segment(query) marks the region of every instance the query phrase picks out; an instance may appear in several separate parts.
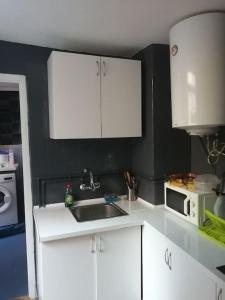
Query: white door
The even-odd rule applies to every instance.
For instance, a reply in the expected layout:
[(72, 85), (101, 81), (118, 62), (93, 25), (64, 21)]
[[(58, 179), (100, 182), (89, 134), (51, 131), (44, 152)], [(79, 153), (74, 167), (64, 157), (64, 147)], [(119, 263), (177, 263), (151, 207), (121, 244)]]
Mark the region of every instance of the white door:
[(97, 235), (98, 252), (97, 253), (97, 300), (141, 300), (141, 226), (138, 227), (133, 227), (102, 233)]
[(96, 254), (91, 252), (94, 246), (90, 236), (85, 236), (83, 237), (69, 238), (56, 241), (48, 242), (42, 244), (42, 267), (41, 265), (42, 273), (42, 295), (41, 300), (96, 300)]
[(214, 281), (208, 272), (191, 257), (181, 249), (176, 246), (173, 243), (170, 247), (171, 259), (170, 265), (171, 265), (171, 276), (170, 284), (173, 291), (173, 299), (176, 300), (208, 300), (217, 299), (215, 296), (216, 285)]
[(137, 137), (142, 135), (141, 112), (141, 62), (133, 60), (115, 58), (101, 57), (101, 102), (102, 124), (102, 138), (127, 137)]
[(100, 57), (96, 56), (77, 54), (53, 51), (48, 62), (48, 73), (49, 101), (50, 137), (56, 139), (92, 138), (101, 138), (101, 132), (100, 99)]
[[(175, 300), (171, 292), (170, 281), (170, 271), (167, 263), (168, 259), (169, 252), (169, 244), (166, 238), (153, 228), (149, 225), (145, 225), (143, 229), (143, 245), (142, 249), (143, 257), (143, 300)], [(182, 298), (178, 299), (181, 300)]]

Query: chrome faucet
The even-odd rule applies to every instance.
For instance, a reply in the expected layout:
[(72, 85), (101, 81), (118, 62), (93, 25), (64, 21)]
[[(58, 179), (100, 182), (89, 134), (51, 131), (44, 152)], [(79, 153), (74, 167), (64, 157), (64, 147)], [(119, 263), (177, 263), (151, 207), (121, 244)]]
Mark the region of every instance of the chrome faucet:
[[(100, 182), (96, 182), (94, 181), (94, 177), (92, 172), (93, 171), (89, 170), (89, 174), (90, 180), (89, 178), (90, 182), (89, 185), (84, 183), (83, 182), (80, 186), (80, 190), (85, 191), (93, 191), (93, 192), (100, 188), (101, 186)], [(88, 173), (88, 170), (85, 168), (83, 171), (84, 175)], [(83, 181), (83, 176), (82, 178), (82, 183)]]

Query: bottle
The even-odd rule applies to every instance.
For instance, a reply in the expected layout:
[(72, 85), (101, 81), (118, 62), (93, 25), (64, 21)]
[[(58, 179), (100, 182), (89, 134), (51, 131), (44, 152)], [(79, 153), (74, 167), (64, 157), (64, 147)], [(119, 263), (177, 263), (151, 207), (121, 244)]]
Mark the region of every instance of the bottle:
[(72, 188), (70, 183), (67, 183), (66, 186), (65, 196), (64, 198), (65, 206), (68, 207), (72, 207), (74, 204), (74, 199), (72, 191)]
[(14, 154), (13, 149), (10, 148), (9, 151), (9, 165), (12, 166), (13, 166), (15, 162), (14, 159)]

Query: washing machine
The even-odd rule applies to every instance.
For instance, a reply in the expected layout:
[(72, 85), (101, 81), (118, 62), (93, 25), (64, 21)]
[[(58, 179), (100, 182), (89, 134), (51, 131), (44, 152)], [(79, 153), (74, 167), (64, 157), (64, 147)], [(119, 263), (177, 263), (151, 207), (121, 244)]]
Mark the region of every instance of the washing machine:
[(17, 224), (18, 222), (17, 201), (16, 182), (16, 178), (15, 173), (3, 173), (5, 174), (0, 174), (0, 226), (4, 226), (8, 225)]

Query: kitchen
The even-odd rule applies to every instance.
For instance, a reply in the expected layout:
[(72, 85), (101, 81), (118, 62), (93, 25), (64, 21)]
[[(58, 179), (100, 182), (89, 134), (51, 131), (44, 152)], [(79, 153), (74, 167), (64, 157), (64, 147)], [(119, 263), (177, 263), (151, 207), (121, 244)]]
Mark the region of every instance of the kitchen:
[[(107, 193), (114, 193), (120, 195), (126, 195), (127, 189), (121, 171), (132, 170), (136, 176), (139, 190), (139, 197), (153, 204), (162, 204), (164, 200), (163, 193), (163, 184), (164, 176), (174, 173), (193, 171), (200, 174), (206, 172), (202, 167), (207, 168), (206, 156), (203, 152), (200, 156), (201, 146), (197, 138), (190, 138), (183, 130), (172, 129), (171, 120), (170, 93), (169, 56), (169, 47), (165, 45), (154, 44), (148, 47), (151, 43), (151, 39), (141, 47), (125, 52), (125, 48), (120, 50), (115, 45), (114, 52), (107, 46), (93, 45), (89, 47), (84, 43), (82, 48), (74, 46), (73, 50), (92, 53), (104, 60), (111, 55), (128, 59), (135, 55), (135, 60), (141, 60), (145, 66), (142, 70), (142, 88), (144, 92), (142, 114), (143, 122), (143, 136), (133, 138), (129, 137), (86, 139), (50, 139), (48, 81), (48, 69), (47, 62), (52, 51), (60, 46), (55, 45), (50, 48), (13, 43), (26, 41), (15, 37), (11, 42), (0, 41), (0, 72), (8, 74), (20, 74), (26, 77), (29, 120), (29, 137), (31, 161), (32, 193), (33, 205), (46, 207), (39, 210), (45, 214), (39, 218), (47, 216), (46, 222), (52, 218), (47, 214), (49, 210), (48, 204), (55, 203), (62, 203), (64, 198), (65, 185), (68, 181), (72, 182), (73, 192), (75, 200), (83, 200), (103, 197)], [(191, 225), (173, 215), (173, 220), (169, 217), (163, 218), (164, 212), (159, 210), (155, 223), (162, 221), (168, 223), (168, 233), (162, 232), (176, 244), (170, 234), (170, 230), (177, 232), (178, 240), (182, 235), (186, 236)], [(190, 239), (197, 239), (196, 244), (193, 240), (193, 247), (206, 248), (207, 253), (211, 251), (218, 252), (216, 266), (222, 263), (219, 259), (223, 252), (215, 246), (205, 242), (195, 231), (190, 234)], [(85, 167), (93, 172), (94, 180), (100, 182), (102, 187), (93, 192), (80, 190), (81, 179), (84, 175), (85, 183), (89, 184), (89, 176), (82, 174)], [(71, 234), (71, 228), (69, 223), (76, 220), (69, 217), (65, 222), (70, 228), (69, 233), (62, 232), (65, 229), (47, 224), (39, 229), (39, 241), (45, 240), (41, 234), (48, 235), (50, 230), (57, 229), (64, 234)], [(206, 258), (192, 254), (193, 257), (211, 272), (214, 264), (204, 264), (203, 259), (214, 260), (206, 254)], [(112, 228), (112, 222), (118, 228), (116, 221), (119, 217), (115, 219), (91, 222), (90, 226), (109, 223), (107, 228)], [(135, 220), (137, 226), (144, 226), (143, 220), (148, 217), (137, 216), (138, 212), (127, 217)], [(145, 210), (146, 204), (136, 202), (132, 205), (137, 205), (137, 210), (142, 215), (148, 214)], [(222, 275), (213, 270), (212, 274), (218, 277), (218, 289), (215, 294), (220, 292), (221, 280)], [(172, 25), (191, 14), (190, 12), (176, 17)], [(221, 176), (224, 165), (222, 158), (218, 165), (218, 175)], [(75, 115), (79, 123), (74, 125), (74, 131), (78, 130), (82, 119)], [(36, 296), (36, 287), (33, 291), (30, 284), (30, 297)], [(120, 222), (124, 223), (123, 227), (127, 227), (126, 217), (121, 217)], [(121, 208), (126, 210), (127, 201), (123, 200)], [(156, 78), (153, 92), (151, 88), (152, 78)], [(71, 50), (71, 46), (63, 46), (60, 50)], [(86, 235), (95, 233), (86, 228)], [(149, 212), (151, 219), (155, 218), (154, 213)], [(174, 220), (180, 225), (178, 229), (174, 224)], [(65, 122), (69, 119), (69, 115), (65, 115)], [(140, 283), (141, 275), (135, 282)], [(87, 87), (91, 88), (89, 79)], [(116, 89), (111, 88), (111, 94)], [(3, 40), (10, 40), (3, 36)], [(115, 125), (118, 118), (115, 116)], [(88, 117), (84, 123), (88, 123)], [(213, 286), (211, 292), (215, 292)], [(208, 11), (213, 8), (207, 7)], [(108, 287), (106, 291), (110, 294)], [(96, 241), (101, 237), (97, 236)], [(170, 28), (168, 27), (167, 36)], [(93, 241), (95, 245), (95, 236)]]

